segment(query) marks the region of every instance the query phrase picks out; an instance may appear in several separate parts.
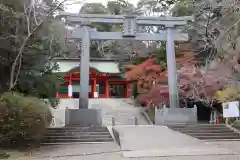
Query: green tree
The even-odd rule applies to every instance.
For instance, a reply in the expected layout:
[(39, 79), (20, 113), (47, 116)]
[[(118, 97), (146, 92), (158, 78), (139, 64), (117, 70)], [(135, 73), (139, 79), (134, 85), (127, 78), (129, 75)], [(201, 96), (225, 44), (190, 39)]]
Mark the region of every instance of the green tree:
[(172, 9), (171, 10), (173, 16), (178, 16), (176, 17), (185, 16), (192, 16), (194, 12), (194, 4), (192, 0), (181, 0), (179, 1), (175, 4), (174, 5)]
[[(65, 25), (60, 21), (54, 19), (54, 14), (62, 8), (62, 4), (57, 1), (50, 1), (46, 0), (39, 2), (24, 0), (4, 0), (0, 2), (0, 19), (2, 23), (0, 25), (0, 43), (2, 44), (0, 50), (0, 57), (1, 91), (2, 92), (9, 90), (16, 90), (21, 91), (20, 88), (26, 88), (21, 85), (26, 84), (36, 84), (34, 85), (29, 85), (33, 88), (28, 87), (28, 93), (34, 93), (31, 91), (35, 90), (35, 92), (40, 91), (39, 88), (36, 88), (37, 80), (50, 74), (52, 70), (58, 66), (50, 64), (52, 58), (65, 54), (66, 49), (65, 42)], [(52, 95), (47, 93), (44, 97)], [(55, 81), (51, 84), (54, 85)], [(55, 76), (51, 74), (51, 76)]]
[[(120, 70), (124, 64), (124, 60), (126, 59), (130, 59), (133, 55), (133, 53), (137, 53), (142, 56), (147, 54), (149, 53), (149, 49), (146, 45), (145, 43), (137, 41), (121, 40), (116, 41), (112, 40), (107, 40), (109, 41), (93, 41), (92, 43), (91, 54), (92, 57), (116, 57), (119, 61)], [(141, 13), (142, 12), (138, 12), (136, 8), (131, 4), (124, 0), (119, 0), (115, 1), (109, 1), (106, 6), (105, 6), (100, 3), (88, 3), (84, 5), (81, 9), (79, 13), (82, 14), (104, 14), (115, 15), (136, 14), (140, 15)], [(122, 31), (122, 26), (120, 25), (116, 25), (101, 24), (97, 25), (91, 26), (97, 28), (98, 31), (107, 31), (105, 32), (114, 31)]]

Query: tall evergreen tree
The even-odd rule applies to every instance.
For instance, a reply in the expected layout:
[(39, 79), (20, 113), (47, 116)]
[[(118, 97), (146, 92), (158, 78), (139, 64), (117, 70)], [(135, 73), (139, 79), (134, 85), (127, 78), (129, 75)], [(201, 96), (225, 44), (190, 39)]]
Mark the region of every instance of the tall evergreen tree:
[[(41, 88), (37, 87), (40, 85), (51, 84), (53, 89), (57, 88), (54, 76), (51, 82), (51, 76), (49, 76), (52, 70), (58, 66), (50, 64), (51, 59), (57, 56), (64, 54), (66, 50), (65, 45), (65, 25), (60, 21), (54, 20), (54, 14), (63, 8), (62, 4), (57, 1), (52, 1), (46, 0), (42, 1), (18, 0), (2, 0), (0, 3), (0, 18), (1, 22), (0, 27), (0, 44), (1, 42), (0, 51), (0, 72), (1, 76), (0, 87), (0, 91), (4, 92), (8, 90), (16, 90), (31, 94), (42, 98), (51, 96), (54, 91), (47, 89), (50, 93), (40, 94)], [(46, 80), (46, 75), (48, 78), (48, 83)]]

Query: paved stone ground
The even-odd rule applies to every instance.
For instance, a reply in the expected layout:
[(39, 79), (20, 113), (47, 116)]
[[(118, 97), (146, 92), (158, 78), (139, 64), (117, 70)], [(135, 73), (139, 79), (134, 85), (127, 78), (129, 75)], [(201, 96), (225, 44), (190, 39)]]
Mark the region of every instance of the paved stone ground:
[(135, 117), (137, 117), (138, 123), (140, 125), (146, 125), (148, 124), (144, 117), (141, 114), (139, 108), (133, 106), (130, 99), (92, 99), (90, 102), (90, 104), (91, 108), (95, 108), (97, 109), (101, 108), (102, 109), (103, 117), (103, 124), (109, 126), (107, 125), (112, 125), (112, 116), (113, 118), (114, 116), (116, 125), (134, 125), (135, 123)]
[(113, 142), (108, 142), (110, 143), (94, 144), (81, 144), (57, 146), (51, 147), (43, 147), (33, 152), (32, 157), (37, 160), (50, 160), (52, 157), (52, 160), (102, 160), (120, 160), (121, 158), (120, 148)]
[[(89, 104), (90, 108), (92, 108), (101, 109), (103, 114), (103, 125), (112, 125), (112, 117), (114, 117), (116, 122), (116, 125), (134, 125), (134, 117), (137, 117), (139, 125), (146, 125), (148, 124), (144, 117), (141, 114), (139, 108), (134, 107), (131, 103), (131, 99), (90, 99)], [(53, 114), (55, 118), (55, 125), (51, 127), (63, 127), (65, 124), (65, 108), (67, 107), (71, 109), (75, 109), (78, 108), (78, 99), (61, 99), (60, 104), (57, 109), (52, 109)]]
[(171, 130), (164, 126), (118, 126), (114, 128), (119, 131), (120, 135), (121, 146), (122, 150), (132, 150), (130, 151), (123, 151), (123, 160), (137, 159), (141, 159), (145, 160), (149, 159), (170, 160), (192, 160), (193, 158), (197, 160), (203, 159), (210, 160), (217, 160), (221, 159), (225, 160), (234, 160), (239, 158), (240, 150), (234, 150), (235, 147), (240, 146), (240, 142), (236, 142), (234, 149), (229, 141), (227, 146), (225, 142), (223, 142), (218, 144), (214, 143), (207, 143), (203, 141), (194, 138)]
[(167, 128), (144, 126), (134, 127), (136, 126), (116, 126), (120, 132), (122, 147), (117, 146), (114, 142), (98, 144), (80, 144), (59, 146), (47, 147), (43, 147), (33, 152), (31, 157), (26, 156), (20, 160), (24, 160), (93, 160), (193, 160), (240, 160), (240, 142), (236, 141), (226, 142), (205, 142), (182, 134), (174, 131), (168, 130)]
[(215, 142), (208, 142), (206, 143), (212, 144), (223, 147), (230, 149), (240, 154), (240, 141), (219, 141)]
[(141, 158), (124, 158), (124, 160), (240, 160), (240, 157), (235, 155), (224, 155), (226, 156), (220, 155), (222, 156), (216, 155), (217, 156), (211, 155), (207, 155), (209, 156), (180, 156), (164, 157), (157, 157)]
[[(145, 125), (147, 123), (140, 113), (138, 109), (133, 107), (130, 100), (116, 99), (95, 99), (90, 101), (91, 108), (101, 108), (103, 112), (103, 123), (106, 125), (111, 125), (111, 118), (112, 116), (116, 117), (116, 124), (120, 125), (120, 126), (116, 126), (121, 135), (121, 148), (114, 143), (114, 142), (98, 144), (80, 144), (60, 146), (44, 147), (34, 151), (31, 156), (26, 156), (20, 160), (33, 160), (31, 159), (47, 160), (103, 160), (177, 160), (240, 160), (240, 142), (233, 141), (229, 142), (209, 142), (207, 143), (180, 133), (170, 130), (166, 127)], [(65, 116), (64, 112), (66, 105), (70, 108), (76, 108), (78, 103), (76, 100), (69, 100), (62, 103), (58, 110), (54, 111), (57, 126), (64, 126), (64, 120)], [(146, 126), (131, 126), (134, 122), (133, 118), (136, 116), (139, 117), (139, 124), (142, 124)], [(129, 125), (127, 126), (121, 126), (122, 125)]]

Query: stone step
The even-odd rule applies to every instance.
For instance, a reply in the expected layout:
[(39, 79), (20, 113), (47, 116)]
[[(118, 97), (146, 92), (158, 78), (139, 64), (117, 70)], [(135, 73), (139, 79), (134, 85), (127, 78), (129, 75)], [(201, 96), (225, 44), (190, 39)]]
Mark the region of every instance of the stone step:
[(70, 139), (66, 138), (62, 139), (50, 139), (52, 140), (46, 139), (45, 139), (40, 142), (46, 144), (49, 143), (64, 143), (79, 142), (109, 142), (114, 140), (111, 138), (101, 138), (97, 137), (95, 138), (90, 138), (74, 139)]
[(87, 138), (85, 139), (89, 139), (94, 138), (92, 139), (97, 138), (104, 138), (102, 139), (108, 138), (112, 138), (111, 135), (94, 135), (88, 136), (90, 135), (83, 136), (85, 135), (81, 135), (77, 136), (45, 136), (44, 135), (43, 140), (48, 140), (46, 139), (51, 140), (55, 139), (53, 140), (62, 139), (83, 139)]
[(69, 127), (55, 128), (48, 128), (45, 133), (41, 140), (41, 144), (47, 145), (48, 144), (56, 144), (54, 145), (65, 143), (83, 143), (102, 142), (106, 142), (113, 141), (113, 139), (107, 128), (108, 127), (95, 126), (91, 127), (87, 127), (71, 126), (72, 127), (67, 126)]
[(188, 125), (190, 126), (169, 126), (167, 127), (178, 128), (220, 128), (227, 127), (225, 125), (221, 125), (217, 126), (213, 125), (215, 126), (208, 125), (204, 126), (206, 125), (190, 125), (192, 126)]
[(182, 124), (178, 124), (174, 123), (176, 124), (170, 124), (167, 126), (225, 126), (225, 124), (214, 124), (204, 123), (190, 124), (186, 124), (180, 123)]
[(169, 127), (169, 128), (177, 130), (230, 130), (230, 129), (226, 127), (212, 128), (188, 128), (190, 127), (182, 128), (173, 128)]
[(71, 132), (108, 132), (108, 129), (106, 128), (70, 128), (65, 127), (61, 128), (48, 128), (46, 131), (46, 133), (50, 133), (51, 131), (51, 133), (55, 132), (56, 133)]
[(240, 136), (238, 135), (232, 136), (234, 135), (228, 136), (223, 136), (225, 135), (221, 136), (194, 136), (194, 137), (202, 140), (213, 139), (211, 140), (218, 139), (240, 139)]
[(229, 130), (176, 130), (172, 129), (172, 130), (187, 134), (190, 133), (233, 133), (233, 131)]
[(50, 128), (46, 128), (50, 130), (61, 129), (106, 129), (106, 127), (98, 126), (90, 127), (92, 126), (86, 127), (82, 127), (84, 126), (80, 127), (82, 126), (64, 126), (64, 127)]
[(205, 131), (225, 131), (232, 130), (230, 129), (226, 127), (227, 128), (210, 128), (206, 129), (200, 128), (171, 128), (169, 129), (184, 131), (192, 131), (190, 130), (200, 131), (204, 130)]
[(196, 126), (193, 125), (189, 126), (191, 125), (187, 126), (169, 126), (167, 127), (178, 129), (183, 129), (187, 128), (192, 129), (214, 129), (219, 128), (217, 129), (222, 128), (228, 128), (224, 125), (216, 125), (210, 126), (212, 125), (205, 125), (207, 126), (203, 125), (194, 125)]
[(108, 141), (104, 142), (67, 142), (59, 143), (61, 142), (55, 143), (48, 143), (50, 142), (44, 143), (42, 141), (41, 145), (44, 146), (49, 146), (64, 145), (68, 145), (83, 144), (99, 144), (108, 143)]
[(224, 141), (222, 142), (231, 141), (240, 141), (240, 139), (206, 139), (205, 142), (216, 142), (216, 141), (218, 142), (221, 141), (219, 142)]
[(235, 139), (233, 140), (239, 139), (240, 141), (240, 135), (236, 133), (227, 127), (223, 124), (218, 125), (208, 124), (199, 124), (195, 125), (173, 125), (167, 126), (171, 129), (193, 137), (197, 138), (201, 140), (214, 141), (221, 140), (226, 140)]
[(61, 136), (76, 135), (76, 134), (79, 135), (89, 136), (94, 135), (109, 135), (109, 132), (73, 132), (65, 131), (67, 132), (59, 133), (46, 133), (45, 136)]
[(233, 133), (233, 131), (229, 129), (223, 130), (186, 130), (180, 129), (182, 130), (174, 130), (177, 131), (184, 133), (220, 133), (218, 132), (223, 133)]
[[(222, 132), (215, 133), (211, 133), (208, 132), (204, 133), (187, 133), (188, 135), (193, 136), (240, 136), (239, 134), (233, 132), (227, 133), (220, 133)], [(184, 134), (186, 134), (185, 132)]]

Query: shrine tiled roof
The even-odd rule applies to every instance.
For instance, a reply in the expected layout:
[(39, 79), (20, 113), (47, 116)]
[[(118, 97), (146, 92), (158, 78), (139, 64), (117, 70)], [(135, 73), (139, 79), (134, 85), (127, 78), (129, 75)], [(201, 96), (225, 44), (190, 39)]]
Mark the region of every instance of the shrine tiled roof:
[[(93, 74), (97, 74), (98, 76), (111, 77), (111, 79), (124, 79), (124, 76), (120, 73), (112, 73), (102, 72), (96, 68), (92, 67), (88, 68), (90, 69), (92, 75), (92, 72), (97, 72)], [(68, 73), (72, 73), (74, 75), (78, 75), (79, 77), (79, 71), (80, 73), (79, 66), (78, 66), (76, 67), (75, 67), (69, 70)]]

